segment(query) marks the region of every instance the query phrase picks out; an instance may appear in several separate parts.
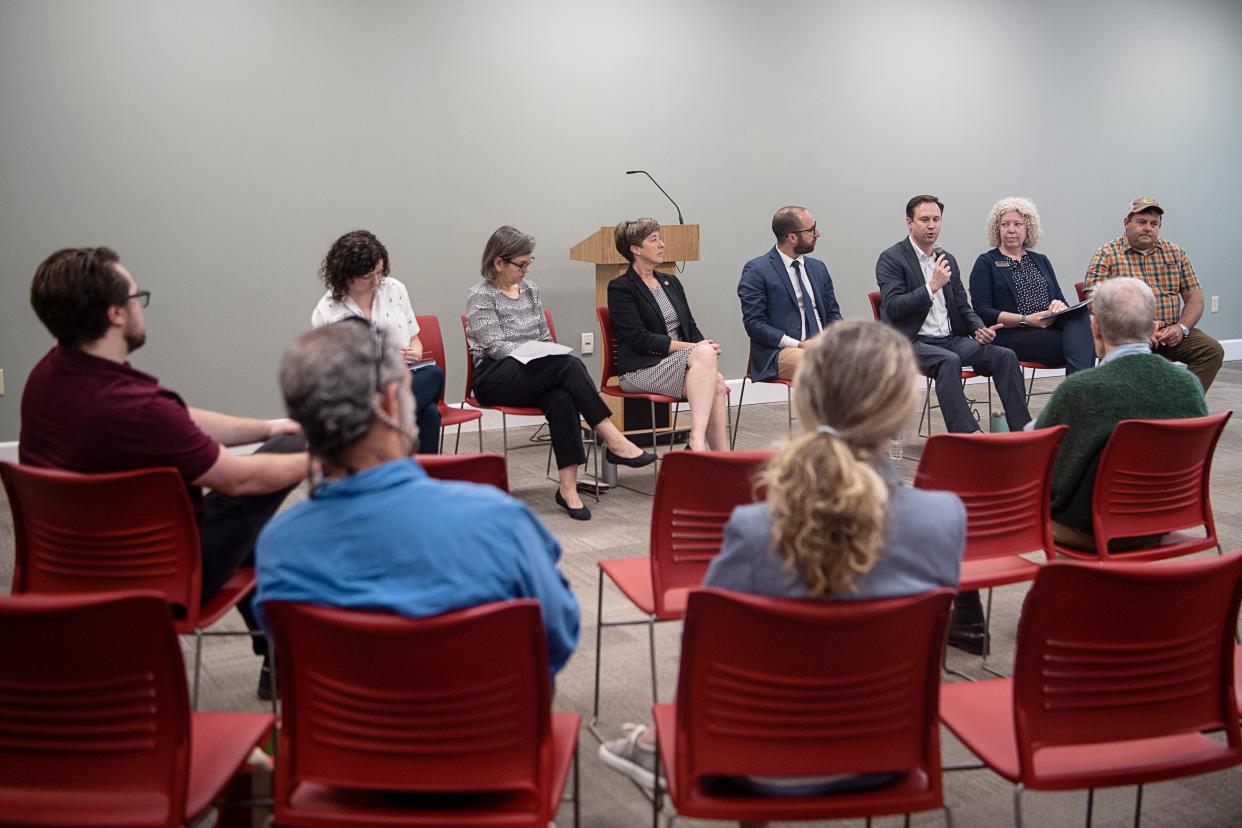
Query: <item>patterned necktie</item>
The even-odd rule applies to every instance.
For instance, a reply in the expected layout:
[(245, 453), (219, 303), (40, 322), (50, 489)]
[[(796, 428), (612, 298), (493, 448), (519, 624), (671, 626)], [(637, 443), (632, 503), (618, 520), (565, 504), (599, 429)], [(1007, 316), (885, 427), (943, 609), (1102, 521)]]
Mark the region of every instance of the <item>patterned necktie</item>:
[(793, 260), (792, 265), (801, 288), (802, 300), (802, 307), (805, 331), (805, 338), (809, 339), (819, 332), (821, 328), (812, 306), (812, 295), (809, 283), (802, 273), (799, 261)]

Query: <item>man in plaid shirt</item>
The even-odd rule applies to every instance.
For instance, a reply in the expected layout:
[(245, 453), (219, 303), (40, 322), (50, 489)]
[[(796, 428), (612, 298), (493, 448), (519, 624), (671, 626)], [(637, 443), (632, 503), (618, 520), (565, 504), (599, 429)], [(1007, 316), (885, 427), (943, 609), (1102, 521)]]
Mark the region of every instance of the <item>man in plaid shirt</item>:
[(1151, 338), (1152, 351), (1170, 360), (1184, 363), (1200, 381), (1205, 392), (1209, 389), (1223, 361), (1224, 353), (1221, 343), (1194, 327), (1204, 312), (1203, 294), (1191, 264), (1182, 248), (1158, 237), (1164, 210), (1153, 197), (1138, 197), (1130, 203), (1124, 222), (1124, 234), (1096, 251), (1089, 266), (1084, 288), (1089, 293), (1099, 281), (1116, 277), (1135, 277), (1148, 284), (1156, 298), (1155, 330)]

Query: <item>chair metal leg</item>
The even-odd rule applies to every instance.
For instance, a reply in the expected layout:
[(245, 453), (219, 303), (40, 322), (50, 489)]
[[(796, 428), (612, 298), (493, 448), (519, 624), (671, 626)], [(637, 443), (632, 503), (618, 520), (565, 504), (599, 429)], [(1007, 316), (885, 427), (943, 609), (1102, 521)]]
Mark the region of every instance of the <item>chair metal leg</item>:
[(1142, 804), (1143, 784), (1138, 784), (1136, 791), (1136, 798), (1134, 824), (1134, 828), (1139, 828), (1141, 820), (1141, 810)]
[(575, 744), (573, 763), (573, 786), (574, 790), (573, 803), (573, 821), (575, 828), (579, 828), (580, 824), (580, 781), (579, 758), (579, 745)]
[(654, 496), (655, 486), (658, 482), (658, 467), (659, 463), (658, 438), (656, 428), (656, 415), (655, 404), (653, 400), (649, 400), (652, 443), (651, 449), (657, 460), (651, 464), (653, 472), (653, 498)]
[(659, 783), (661, 766), (660, 759), (660, 753), (657, 741), (655, 755), (655, 759), (653, 771), (656, 782), (654, 794), (651, 798), (652, 804), (652, 828), (659, 828), (659, 816), (662, 805), (663, 795), (660, 789)]
[[(929, 376), (926, 380), (926, 385), (925, 396), (921, 413), (917, 434), (922, 437), (927, 437), (931, 435), (932, 431), (931, 410), (930, 395), (932, 387), (932, 381)], [(923, 429), (924, 419), (927, 423), (927, 433), (923, 434)]]
[(477, 431), (478, 433), (479, 453), (483, 453), (483, 445), (482, 422), (482, 416), (477, 421), (478, 427)]
[(195, 629), (195, 655), (192, 704), (192, 710), (198, 710), (199, 691), (201, 672), (202, 646), (203, 632), (199, 629)]
[(1092, 821), (1093, 810), (1094, 790), (1093, 788), (1088, 788), (1088, 795), (1086, 817), (1086, 828), (1090, 828)]
[(658, 699), (656, 659), (656, 653), (654, 635), (655, 616), (650, 616), (648, 622), (651, 671), (652, 695), (652, 705), (658, 704)]
[[(727, 392), (726, 395), (726, 427), (729, 435), (727, 435), (730, 448), (732, 450), (736, 441), (732, 426), (732, 414), (730, 396)], [(740, 409), (739, 414), (740, 417)]]
[(600, 686), (601, 664), (600, 666), (602, 635), (602, 601), (604, 574), (603, 570), (598, 570), (598, 577), (597, 612), (594, 685), (593, 708), (591, 725), (592, 729), (597, 725), (599, 714)]
[(733, 424), (732, 433), (732, 437), (730, 445), (731, 450), (735, 449), (736, 442), (738, 431), (740, 427), (740, 419), (742, 415), (742, 406), (744, 402), (744, 396), (747, 380), (743, 377), (740, 388), (738, 408), (737, 406), (736, 422)]
[(793, 386), (791, 385), (786, 386), (787, 394), (787, 429), (788, 433), (792, 434), (792, 396)]
[(1015, 824), (1016, 828), (1022, 828), (1023, 824), (1022, 806), (1022, 794), (1024, 789), (1024, 785), (1020, 783), (1015, 786), (1014, 795), (1014, 804)]
[(952, 813), (947, 804), (942, 806), (945, 818), (945, 822), (946, 828), (953, 828), (953, 822)]
[(509, 451), (507, 441), (507, 415), (502, 410), (502, 441), (503, 453), (507, 464), (508, 455)]

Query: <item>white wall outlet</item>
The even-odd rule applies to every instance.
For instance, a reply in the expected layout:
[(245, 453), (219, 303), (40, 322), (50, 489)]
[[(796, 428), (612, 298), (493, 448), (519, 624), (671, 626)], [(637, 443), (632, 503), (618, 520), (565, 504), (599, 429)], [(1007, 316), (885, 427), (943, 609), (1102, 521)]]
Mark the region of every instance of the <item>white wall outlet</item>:
[(1212, 296), (1210, 302), (1210, 312), (1215, 313), (1219, 312), (1219, 296)]
[(581, 354), (586, 355), (594, 354), (594, 336), (593, 332), (585, 332), (581, 334), (581, 346), (580, 350)]

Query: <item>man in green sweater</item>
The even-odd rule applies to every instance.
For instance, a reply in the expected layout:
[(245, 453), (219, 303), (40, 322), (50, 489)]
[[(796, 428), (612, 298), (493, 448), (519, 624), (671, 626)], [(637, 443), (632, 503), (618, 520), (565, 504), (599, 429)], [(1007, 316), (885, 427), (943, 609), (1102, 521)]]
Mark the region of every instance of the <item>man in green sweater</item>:
[(1207, 415), (1203, 386), (1193, 374), (1152, 353), (1150, 345), (1155, 328), (1155, 298), (1150, 288), (1140, 279), (1121, 277), (1099, 283), (1094, 290), (1091, 325), (1100, 364), (1065, 378), (1033, 425), (1035, 429), (1065, 424), (1068, 428), (1056, 462), (1051, 489), (1051, 512), (1054, 538), (1060, 543), (1089, 550), (1094, 548), (1091, 505), (1095, 475), (1103, 449), (1116, 423), (1128, 419), (1180, 419)]

